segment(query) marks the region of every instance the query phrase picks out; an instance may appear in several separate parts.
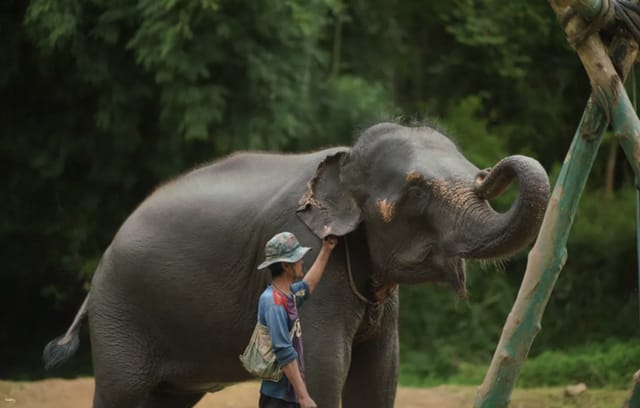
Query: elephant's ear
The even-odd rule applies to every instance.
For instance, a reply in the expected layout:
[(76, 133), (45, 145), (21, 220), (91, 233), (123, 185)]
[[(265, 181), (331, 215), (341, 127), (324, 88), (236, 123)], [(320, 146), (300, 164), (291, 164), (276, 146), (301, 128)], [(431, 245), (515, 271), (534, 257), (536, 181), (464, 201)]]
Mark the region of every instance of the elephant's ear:
[(318, 237), (323, 238), (329, 235), (343, 236), (354, 230), (361, 221), (361, 211), (350, 193), (342, 184), (340, 174), (342, 162), (348, 157), (348, 151), (342, 151), (326, 157), (319, 165), (314, 176), (307, 184), (307, 191), (300, 200), (297, 213), (300, 218)]

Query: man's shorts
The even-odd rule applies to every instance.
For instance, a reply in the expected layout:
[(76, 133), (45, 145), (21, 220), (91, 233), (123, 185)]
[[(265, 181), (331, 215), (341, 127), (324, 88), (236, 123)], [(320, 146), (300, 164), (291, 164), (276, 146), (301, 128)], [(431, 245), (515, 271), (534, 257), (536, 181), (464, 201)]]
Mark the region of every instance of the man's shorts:
[(274, 398), (261, 394), (259, 402), (259, 408), (298, 408), (301, 406), (297, 403), (294, 403)]

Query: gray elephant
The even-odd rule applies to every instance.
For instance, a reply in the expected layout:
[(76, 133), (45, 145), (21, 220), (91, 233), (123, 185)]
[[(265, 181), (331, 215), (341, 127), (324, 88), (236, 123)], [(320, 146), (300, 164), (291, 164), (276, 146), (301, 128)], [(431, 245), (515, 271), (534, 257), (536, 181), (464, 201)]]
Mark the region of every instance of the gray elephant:
[[(329, 262), (325, 277), (301, 312), (305, 351), (306, 380), (311, 394), (320, 407), (393, 407), (398, 378), (398, 284), (447, 281), (460, 296), (465, 294), (465, 259), (504, 258), (522, 249), (536, 237), (548, 201), (549, 185), (546, 173), (537, 161), (523, 156), (510, 156), (500, 161), (492, 170), (480, 170), (470, 163), (447, 137), (429, 127), (408, 127), (384, 122), (364, 130), (353, 147), (340, 147), (303, 154), (238, 153), (220, 161), (196, 169), (158, 188), (126, 219), (102, 257), (93, 279), (90, 291), (67, 333), (47, 345), (43, 356), (48, 367), (63, 363), (77, 348), (80, 322), (88, 314), (95, 381), (94, 407), (191, 407), (206, 394), (249, 379), (238, 358), (250, 338), (256, 319), (258, 297), (270, 278), (269, 272), (255, 269), (262, 259), (265, 241), (279, 231), (289, 231), (317, 252), (325, 235), (337, 235), (341, 239)], [(505, 214), (496, 213), (487, 202), (501, 193), (515, 179), (519, 184), (519, 195)]]

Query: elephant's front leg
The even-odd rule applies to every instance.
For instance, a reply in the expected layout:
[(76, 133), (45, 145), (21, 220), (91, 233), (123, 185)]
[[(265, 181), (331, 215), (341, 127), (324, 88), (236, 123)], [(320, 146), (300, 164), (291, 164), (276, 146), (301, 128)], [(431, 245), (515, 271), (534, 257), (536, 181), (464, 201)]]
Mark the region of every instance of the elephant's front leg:
[(351, 364), (346, 383), (344, 387), (342, 403), (342, 408), (361, 408), (365, 407), (390, 408), (394, 406), (397, 384), (399, 360), (399, 345), (396, 325), (382, 329), (386, 332), (379, 335), (375, 338), (353, 346)]
[(328, 328), (326, 325), (322, 335), (318, 333), (311, 334), (307, 332), (303, 333), (305, 354), (305, 380), (310, 395), (319, 407), (339, 407), (343, 388), (347, 375), (351, 355), (350, 342), (345, 341), (344, 337), (336, 334), (335, 328)]

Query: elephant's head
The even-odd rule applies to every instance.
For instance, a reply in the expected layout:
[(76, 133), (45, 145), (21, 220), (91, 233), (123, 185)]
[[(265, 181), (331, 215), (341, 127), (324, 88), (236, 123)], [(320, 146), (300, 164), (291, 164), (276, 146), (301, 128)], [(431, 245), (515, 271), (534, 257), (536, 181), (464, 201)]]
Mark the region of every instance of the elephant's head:
[[(322, 226), (329, 225), (329, 233), (341, 236), (353, 231), (361, 222), (365, 226), (374, 274), (386, 283), (449, 282), (460, 295), (465, 293), (465, 259), (487, 259), (508, 257), (530, 243), (537, 235), (549, 197), (549, 182), (545, 171), (536, 160), (522, 156), (510, 156), (500, 161), (493, 169), (480, 170), (468, 161), (448, 138), (430, 127), (406, 127), (389, 123), (382, 123), (367, 129), (352, 148), (328, 157), (320, 164), (314, 177), (309, 183), (307, 192), (300, 202), (299, 216), (319, 237), (327, 235)], [(502, 193), (515, 178), (519, 184), (519, 194), (509, 210), (504, 213), (495, 212), (487, 201)]]

